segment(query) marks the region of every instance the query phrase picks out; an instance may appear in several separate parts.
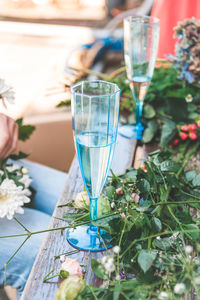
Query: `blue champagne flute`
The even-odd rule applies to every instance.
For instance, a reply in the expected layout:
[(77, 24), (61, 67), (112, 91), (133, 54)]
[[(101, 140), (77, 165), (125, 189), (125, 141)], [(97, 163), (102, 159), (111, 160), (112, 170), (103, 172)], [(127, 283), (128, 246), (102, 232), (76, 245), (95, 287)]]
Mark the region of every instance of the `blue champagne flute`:
[[(118, 126), (120, 99), (120, 90), (117, 85), (109, 82), (96, 80), (97, 81), (85, 81), (77, 83), (71, 87), (72, 99), (72, 120), (75, 145), (83, 181), (90, 199), (90, 220), (93, 221), (98, 218), (98, 199), (103, 188), (110, 168), (114, 152), (116, 142)], [(67, 239), (70, 244), (76, 248), (83, 250), (94, 251), (104, 250), (111, 247), (110, 243), (111, 237), (106, 231), (100, 229), (91, 222), (90, 225), (80, 226), (74, 229), (69, 229), (67, 233)]]
[(133, 98), (136, 104), (136, 125), (127, 125), (120, 127), (119, 132), (122, 135), (128, 138), (135, 138), (138, 140), (142, 140), (142, 135), (144, 128), (141, 121), (144, 99), (148, 89), (153, 73), (156, 59), (159, 40), (159, 34), (160, 22), (158, 18), (145, 16), (143, 17), (130, 17), (124, 19), (124, 55), (127, 75), (133, 95)]

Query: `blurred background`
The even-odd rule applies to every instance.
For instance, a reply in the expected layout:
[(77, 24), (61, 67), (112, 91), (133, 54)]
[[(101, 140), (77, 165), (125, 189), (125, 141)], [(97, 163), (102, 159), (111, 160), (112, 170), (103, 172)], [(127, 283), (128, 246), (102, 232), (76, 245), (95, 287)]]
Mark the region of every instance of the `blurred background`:
[[(25, 123), (36, 125), (36, 130), (30, 139), (24, 143), (19, 142), (19, 149), (30, 154), (29, 159), (67, 172), (75, 153), (72, 132), (70, 107), (56, 108), (58, 102), (70, 99), (69, 89), (66, 87), (75, 81), (68, 67), (72, 64), (76, 68), (91, 68), (97, 71), (106, 72), (110, 69), (120, 67), (122, 59), (122, 26), (120, 29), (120, 21), (114, 22), (119, 14), (131, 9), (138, 13), (147, 14), (153, 2), (153, 0), (34, 0), (0, 0), (0, 67), (0, 78), (5, 79), (6, 83), (12, 86), (15, 92), (15, 104), (9, 104), (6, 109), (0, 102), (0, 111), (15, 118), (23, 117)], [(110, 49), (106, 54), (100, 51), (103, 45)], [(97, 54), (103, 53), (98, 60), (95, 59)], [(109, 39), (112, 35), (111, 48)]]

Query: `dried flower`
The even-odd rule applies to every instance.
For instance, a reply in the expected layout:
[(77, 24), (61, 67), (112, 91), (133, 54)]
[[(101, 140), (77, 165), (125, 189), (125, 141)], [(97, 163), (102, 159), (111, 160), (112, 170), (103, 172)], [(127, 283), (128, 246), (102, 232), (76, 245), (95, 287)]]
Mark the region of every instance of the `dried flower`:
[(177, 283), (174, 288), (174, 292), (175, 294), (179, 294), (180, 295), (184, 293), (186, 288), (185, 289), (185, 284), (181, 283)]

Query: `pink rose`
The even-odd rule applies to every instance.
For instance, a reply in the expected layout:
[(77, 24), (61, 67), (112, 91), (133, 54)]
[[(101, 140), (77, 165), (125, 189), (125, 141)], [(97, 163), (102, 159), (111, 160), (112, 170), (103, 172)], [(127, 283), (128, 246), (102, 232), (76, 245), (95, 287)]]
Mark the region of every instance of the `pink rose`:
[(82, 278), (83, 274), (82, 276), (82, 270), (80, 265), (78, 261), (77, 260), (77, 259), (66, 258), (64, 262), (62, 263), (61, 268), (63, 270), (67, 271), (69, 274), (69, 276), (75, 275), (81, 278)]
[(126, 216), (124, 212), (120, 214), (123, 219), (126, 219)]
[(132, 197), (134, 203), (137, 204), (139, 203), (140, 198), (138, 194), (136, 193), (132, 193), (131, 197)]
[(124, 193), (121, 187), (119, 188), (117, 188), (116, 191), (117, 194), (122, 195)]

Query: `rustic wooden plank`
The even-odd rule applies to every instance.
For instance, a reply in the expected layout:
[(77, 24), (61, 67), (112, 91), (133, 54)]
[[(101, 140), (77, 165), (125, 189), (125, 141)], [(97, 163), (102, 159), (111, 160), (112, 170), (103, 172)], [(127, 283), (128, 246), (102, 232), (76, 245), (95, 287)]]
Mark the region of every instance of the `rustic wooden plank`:
[[(45, 275), (52, 269), (58, 270), (60, 267), (59, 259), (55, 260), (54, 256), (60, 254), (73, 250), (75, 249), (66, 242), (66, 229), (64, 232), (58, 231), (54, 231), (48, 232), (44, 240), (36, 259), (22, 296), (21, 300), (42, 300), (49, 299), (47, 300), (55, 299), (55, 294), (58, 287), (58, 278), (51, 279), (48, 283), (43, 283), (42, 281)], [(136, 144), (136, 140), (130, 140), (120, 136), (118, 136), (115, 152), (113, 160), (112, 169), (115, 174), (123, 173), (127, 168), (131, 167)], [(59, 206), (74, 198), (77, 193), (83, 190), (83, 184), (77, 159), (75, 158), (72, 164), (69, 174), (68, 179), (63, 192), (58, 202)], [(99, 258), (105, 253), (103, 252), (93, 253), (81, 251), (70, 256), (79, 259), (79, 262), (85, 265), (86, 269), (86, 281), (95, 285), (98, 284), (98, 280), (94, 276), (91, 270), (91, 258)], [(57, 219), (54, 217), (61, 218), (70, 210), (66, 207), (60, 208), (56, 207), (52, 218), (50, 224), (49, 228), (55, 228), (68, 225), (66, 222)]]

